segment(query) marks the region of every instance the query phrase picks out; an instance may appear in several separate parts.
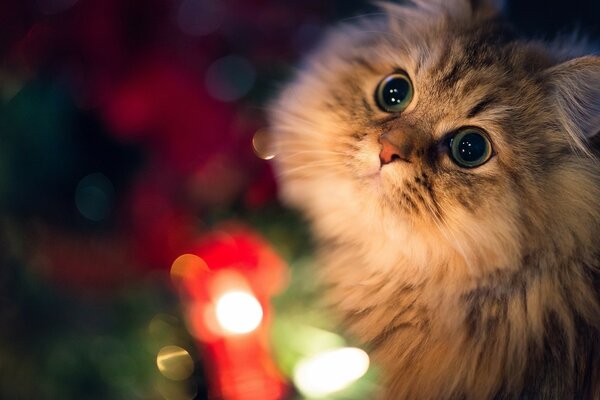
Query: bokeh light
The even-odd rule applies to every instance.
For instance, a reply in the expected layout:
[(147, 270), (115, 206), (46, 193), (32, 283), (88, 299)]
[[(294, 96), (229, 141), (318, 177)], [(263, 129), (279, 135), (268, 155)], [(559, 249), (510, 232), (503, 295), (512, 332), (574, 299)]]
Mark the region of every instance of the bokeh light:
[(294, 374), (293, 379), (296, 386), (303, 395), (310, 398), (323, 398), (346, 388), (366, 374), (369, 368), (369, 357), (363, 350), (356, 348), (342, 348), (334, 350), (320, 353), (316, 355), (300, 361), (294, 370)]
[(110, 180), (104, 175), (100, 173), (93, 173), (84, 177), (77, 185), (75, 193), (75, 203), (78, 210), (82, 216), (91, 221), (98, 222), (107, 218), (112, 210), (114, 198), (114, 189)]
[(265, 129), (260, 129), (254, 134), (252, 143), (255, 154), (260, 158), (264, 160), (269, 160), (273, 159), (276, 155), (274, 149), (274, 147), (270, 133)]
[(245, 334), (254, 331), (261, 323), (263, 316), (263, 311), (261, 306), (257, 299), (248, 292), (238, 291), (230, 291), (222, 295), (216, 302), (216, 314), (217, 320), (222, 329), (227, 332), (233, 334)]
[(231, 55), (216, 60), (208, 69), (206, 73), (205, 80), (206, 89), (211, 96), (218, 100), (229, 102), (241, 99), (251, 90), (255, 82), (256, 76), (255, 70), (248, 60), (236, 55)]
[(178, 346), (170, 345), (160, 349), (156, 358), (156, 363), (159, 370), (162, 375), (169, 379), (177, 381), (185, 380), (190, 377), (194, 370), (194, 362), (188, 351)]
[(198, 277), (203, 272), (209, 271), (209, 268), (202, 258), (192, 254), (183, 254), (176, 259), (171, 266), (170, 275), (174, 284), (177, 285), (184, 281), (194, 277)]

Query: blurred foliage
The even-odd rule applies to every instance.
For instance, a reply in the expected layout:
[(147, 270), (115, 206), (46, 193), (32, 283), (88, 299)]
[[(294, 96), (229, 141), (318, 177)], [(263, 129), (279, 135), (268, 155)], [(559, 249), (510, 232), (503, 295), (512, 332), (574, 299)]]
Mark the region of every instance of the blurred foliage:
[[(168, 384), (156, 368), (156, 355), (161, 347), (174, 344), (192, 350), (194, 345), (181, 322), (176, 299), (165, 287), (162, 282), (149, 280), (134, 283), (125, 290), (119, 290), (108, 298), (75, 298), (50, 286), (26, 266), (13, 259), (7, 259), (0, 270), (0, 318), (2, 325), (0, 332), (0, 392), (3, 399), (148, 399), (159, 398), (157, 386)], [(202, 376), (199, 368), (192, 381), (184, 384), (202, 385)]]

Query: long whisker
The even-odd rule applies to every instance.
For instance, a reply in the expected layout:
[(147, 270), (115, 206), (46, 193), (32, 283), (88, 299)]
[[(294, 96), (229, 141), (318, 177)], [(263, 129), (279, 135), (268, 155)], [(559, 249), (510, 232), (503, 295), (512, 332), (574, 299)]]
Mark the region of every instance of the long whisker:
[(337, 172), (343, 171), (344, 164), (337, 162), (332, 161), (328, 162), (320, 161), (322, 162), (316, 162), (301, 166), (290, 169), (284, 170), (277, 174), (278, 177), (284, 177), (292, 175), (302, 171), (309, 170), (321, 167), (325, 167), (329, 169), (333, 169)]
[(309, 154), (313, 155), (335, 155), (346, 156), (346, 154), (342, 152), (329, 150), (300, 150), (302, 151), (297, 151), (289, 153), (284, 153), (286, 157), (292, 157), (296, 156)]
[[(344, 168), (348, 166), (344, 163), (338, 160), (316, 160), (304, 164), (296, 168), (304, 167), (310, 168), (311, 167), (316, 168), (314, 167), (331, 166), (341, 167)], [(292, 169), (287, 169), (290, 170), (294, 170), (295, 168), (290, 168)], [(285, 161), (283, 164), (285, 168)]]

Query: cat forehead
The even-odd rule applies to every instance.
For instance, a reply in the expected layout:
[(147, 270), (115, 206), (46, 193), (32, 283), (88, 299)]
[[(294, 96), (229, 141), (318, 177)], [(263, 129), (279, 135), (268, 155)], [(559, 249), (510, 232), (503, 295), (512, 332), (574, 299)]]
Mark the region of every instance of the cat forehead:
[(501, 17), (488, 18), (481, 20), (463, 20), (442, 15), (432, 18), (429, 22), (417, 24), (402, 20), (396, 24), (387, 25), (388, 33), (380, 35), (379, 47), (373, 45), (367, 39), (367, 45), (375, 50), (373, 56), (368, 58), (374, 62), (404, 63), (413, 68), (417, 74), (422, 67), (431, 72), (445, 73), (446, 80), (451, 83), (469, 71), (491, 69), (515, 73), (523, 72), (529, 75), (534, 71), (546, 68), (551, 65), (550, 60), (545, 58), (542, 51), (531, 45), (520, 41), (510, 25)]
[(555, 62), (539, 44), (520, 40), (509, 25), (500, 17), (494, 17), (481, 20), (463, 20), (445, 15), (435, 15), (426, 21), (419, 21), (418, 25), (409, 20), (401, 20), (395, 25), (388, 22), (385, 26), (356, 27), (358, 37), (362, 34), (362, 40), (352, 40), (352, 44), (341, 42), (336, 45), (343, 53), (342, 57), (343, 63), (350, 66), (350, 74), (356, 73), (351, 69), (367, 70), (375, 79), (379, 79), (397, 70), (404, 70), (414, 79), (417, 86), (426, 85), (431, 92), (457, 93), (454, 89), (461, 86), (462, 94), (467, 95), (475, 89), (482, 90), (487, 86), (497, 89), (503, 87), (507, 89), (517, 87), (525, 81), (532, 83), (538, 73), (552, 66)]

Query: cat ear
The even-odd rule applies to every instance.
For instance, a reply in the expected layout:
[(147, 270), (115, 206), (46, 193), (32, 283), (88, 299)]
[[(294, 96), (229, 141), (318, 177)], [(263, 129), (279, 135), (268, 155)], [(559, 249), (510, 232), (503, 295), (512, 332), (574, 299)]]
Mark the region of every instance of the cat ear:
[(584, 142), (600, 133), (600, 56), (586, 56), (568, 61), (552, 68), (548, 72), (557, 112), (565, 129), (580, 147), (585, 150)]

